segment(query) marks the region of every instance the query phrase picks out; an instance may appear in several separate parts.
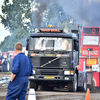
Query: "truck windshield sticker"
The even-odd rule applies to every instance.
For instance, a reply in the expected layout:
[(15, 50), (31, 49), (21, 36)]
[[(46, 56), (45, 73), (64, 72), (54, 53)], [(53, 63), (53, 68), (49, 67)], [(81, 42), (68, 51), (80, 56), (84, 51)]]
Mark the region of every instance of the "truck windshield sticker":
[(55, 56), (55, 54), (45, 54), (45, 56)]
[(51, 28), (42, 28), (41, 27), (40, 32), (48, 32), (52, 33), (53, 32), (58, 33), (62, 33), (63, 31), (63, 29)]
[(42, 37), (38, 38), (31, 38), (31, 43), (30, 50), (41, 50), (39, 51), (44, 50), (45, 51), (46, 50), (50, 50), (57, 51), (61, 50), (62, 52), (62, 50), (67, 51), (72, 51), (72, 39), (64, 38), (56, 38), (52, 37), (54, 38), (50, 37)]

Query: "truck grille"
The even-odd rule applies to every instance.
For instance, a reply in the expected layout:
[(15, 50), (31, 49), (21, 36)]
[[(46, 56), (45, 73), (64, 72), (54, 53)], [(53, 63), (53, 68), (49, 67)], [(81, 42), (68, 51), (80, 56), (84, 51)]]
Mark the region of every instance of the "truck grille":
[[(56, 59), (57, 57), (32, 57), (31, 59), (34, 67), (40, 67), (41, 65), (41, 68), (45, 67), (43, 68), (47, 67), (51, 68), (54, 67), (58, 67), (56, 68), (60, 67), (64, 67), (67, 68), (71, 67), (71, 59), (69, 58), (61, 58)], [(51, 60), (51, 63), (48, 62), (50, 62)], [(54, 60), (55, 58), (56, 60)], [(52, 61), (52, 60), (53, 60), (54, 61)]]
[(32, 58), (31, 58), (33, 65), (33, 67), (39, 67), (40, 65), (40, 57), (34, 57)]
[(42, 70), (41, 73), (41, 75), (58, 75), (58, 71), (54, 70)]
[[(56, 60), (54, 60), (56, 57), (42, 57), (40, 58), (40, 65), (44, 65), (45, 64), (45, 66), (44, 67), (59, 67), (59, 59)], [(48, 63), (49, 61), (54, 60), (54, 61), (51, 62), (51, 63)], [(48, 63), (48, 64), (47, 63)]]

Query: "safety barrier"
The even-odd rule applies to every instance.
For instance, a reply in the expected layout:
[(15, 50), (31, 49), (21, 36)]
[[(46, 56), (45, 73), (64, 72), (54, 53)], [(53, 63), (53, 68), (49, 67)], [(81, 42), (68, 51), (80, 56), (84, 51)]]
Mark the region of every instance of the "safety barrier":
[(30, 88), (28, 96), (28, 100), (36, 100), (35, 90), (32, 88)]

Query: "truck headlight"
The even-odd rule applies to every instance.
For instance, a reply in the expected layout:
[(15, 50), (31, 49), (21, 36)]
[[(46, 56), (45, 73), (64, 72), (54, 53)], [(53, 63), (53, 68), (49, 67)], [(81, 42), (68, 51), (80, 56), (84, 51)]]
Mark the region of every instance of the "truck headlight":
[(33, 74), (36, 74), (36, 72), (37, 71), (33, 70)]
[(32, 79), (34, 79), (34, 76), (29, 77)]
[(70, 71), (64, 71), (64, 75), (70, 75)]

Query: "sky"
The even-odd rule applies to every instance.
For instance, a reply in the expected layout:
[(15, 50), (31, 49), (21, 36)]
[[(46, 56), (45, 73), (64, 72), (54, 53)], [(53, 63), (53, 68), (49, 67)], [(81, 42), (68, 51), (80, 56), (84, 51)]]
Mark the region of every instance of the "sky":
[[(6, 36), (10, 35), (9, 31), (5, 29), (4, 28), (4, 27), (1, 23), (1, 19), (0, 22), (0, 42), (3, 41)], [(2, 5), (4, 0), (0, 0), (0, 15), (1, 13), (1, 5)]]
[[(80, 24), (82, 24), (84, 26), (99, 26), (100, 28), (100, 16), (99, 18), (100, 14), (100, 0), (55, 0), (58, 1), (61, 6), (62, 6), (65, 13), (71, 16), (74, 20), (75, 25)], [(0, 23), (0, 41), (3, 41), (5, 37), (5, 36), (10, 35), (9, 31), (4, 29), (3, 25)], [(44, 5), (48, 5), (47, 6), (49, 5), (48, 0), (37, 0), (35, 0), (40, 2), (41, 1), (41, 5), (42, 3), (43, 7), (39, 6), (40, 9), (39, 10), (37, 14), (38, 16), (39, 12), (41, 15), (41, 11), (43, 13), (46, 8)], [(2, 5), (4, 0), (0, 0), (0, 15), (1, 13), (1, 5)], [(36, 16), (36, 21), (40, 23), (42, 19), (38, 17), (37, 18)], [(49, 0), (49, 2), (51, 1), (53, 0)], [(11, 1), (13, 0), (9, 0)], [(46, 1), (48, 2), (45, 2)], [(38, 21), (37, 19), (38, 18)]]

